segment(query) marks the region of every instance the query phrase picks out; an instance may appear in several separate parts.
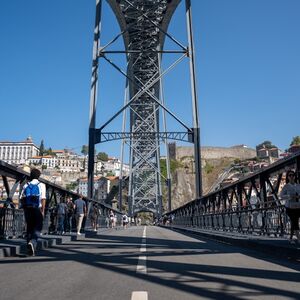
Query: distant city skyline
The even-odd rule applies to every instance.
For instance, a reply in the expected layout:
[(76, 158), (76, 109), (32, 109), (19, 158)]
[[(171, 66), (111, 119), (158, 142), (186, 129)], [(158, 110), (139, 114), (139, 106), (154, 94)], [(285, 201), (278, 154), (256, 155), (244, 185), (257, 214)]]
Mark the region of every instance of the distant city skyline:
[[(228, 147), (243, 143), (252, 148), (268, 139), (282, 150), (287, 149), (294, 136), (300, 135), (299, 119), (300, 97), (300, 42), (298, 37), (300, 26), (300, 0), (254, 0), (250, 1), (230, 0), (192, 0), (193, 24), (195, 42), (197, 81), (201, 136), (201, 146), (213, 146)], [(75, 6), (72, 0), (30, 1), (11, 0), (0, 2), (0, 32), (1, 36), (0, 77), (1, 122), (0, 141), (23, 141), (30, 135), (38, 147), (43, 138), (46, 148), (60, 149), (69, 148), (80, 154), (81, 146), (88, 143), (89, 104), (95, 0), (78, 1)], [(99, 75), (99, 96), (97, 110), (97, 128), (102, 124), (123, 105), (124, 79), (107, 64), (102, 64)], [(187, 60), (165, 78), (164, 87), (167, 106), (191, 127), (191, 103), (188, 92), (189, 86)], [(105, 44), (119, 32), (118, 25), (107, 3), (103, 0), (103, 18), (101, 44)], [(186, 45), (186, 29), (184, 11), (184, 0), (174, 14), (169, 30), (172, 35)], [(120, 157), (120, 142), (97, 145), (97, 151), (105, 152), (112, 156)], [(121, 132), (121, 117), (110, 128)], [(174, 49), (173, 44), (166, 39), (165, 49)], [(169, 128), (178, 129), (172, 120), (168, 119)], [(117, 62), (124, 66), (124, 59)], [(165, 65), (169, 62), (166, 56)]]

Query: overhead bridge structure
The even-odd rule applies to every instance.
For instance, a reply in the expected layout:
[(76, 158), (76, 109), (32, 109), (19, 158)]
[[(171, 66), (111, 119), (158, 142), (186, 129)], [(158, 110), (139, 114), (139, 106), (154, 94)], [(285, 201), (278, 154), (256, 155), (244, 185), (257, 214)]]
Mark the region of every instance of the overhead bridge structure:
[[(162, 214), (162, 182), (167, 184), (169, 192), (169, 210), (171, 210), (171, 184), (168, 151), (166, 146), (168, 178), (162, 178), (160, 170), (160, 163), (161, 143), (167, 144), (170, 139), (186, 141), (194, 143), (195, 154), (196, 186), (196, 197), (201, 197), (201, 176), (200, 147), (197, 100), (191, 19), (191, 1), (185, 1), (187, 26), (188, 46), (183, 45), (167, 32), (170, 21), (181, 0), (107, 0), (117, 19), (120, 26), (120, 33), (107, 44), (101, 47), (100, 42), (101, 7), (102, 1), (96, 0), (96, 15), (90, 109), (89, 154), (89, 181), (88, 196), (93, 198), (93, 188), (94, 152), (95, 144), (119, 139), (123, 140), (121, 154), (122, 162), (124, 158), (124, 145), (128, 146), (130, 169), (128, 198), (129, 212), (131, 216), (141, 211), (149, 211), (158, 216)], [(97, 129), (95, 122), (99, 59), (103, 59), (124, 75), (125, 83), (125, 97), (123, 107), (110, 119)], [(177, 117), (165, 104), (163, 95), (162, 78), (180, 62), (189, 57), (192, 96), (193, 118), (193, 126), (188, 126)], [(107, 125), (122, 113), (123, 115), (123, 128), (118, 132), (105, 132)], [(181, 132), (167, 132), (166, 114), (170, 115), (185, 129)], [(178, 59), (166, 69), (162, 69), (161, 59), (163, 54), (178, 54)], [(126, 55), (127, 69), (123, 70), (108, 57), (113, 54)], [(110, 46), (120, 37), (124, 39), (124, 49), (116, 50), (109, 50)], [(171, 40), (175, 50), (164, 50), (164, 43), (167, 38)], [(122, 192), (120, 187), (119, 196), (119, 208), (122, 209)], [(122, 174), (119, 181), (122, 182)]]

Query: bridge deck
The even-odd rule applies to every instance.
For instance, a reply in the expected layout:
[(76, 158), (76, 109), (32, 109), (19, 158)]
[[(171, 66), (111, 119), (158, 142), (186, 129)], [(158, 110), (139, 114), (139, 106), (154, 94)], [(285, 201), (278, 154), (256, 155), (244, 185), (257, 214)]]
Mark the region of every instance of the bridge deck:
[[(0, 274), (1, 278), (0, 289), (0, 299), (6, 299), (148, 299), (169, 299), (251, 299), (300, 299), (300, 266), (298, 262), (272, 256), (268, 253), (253, 251), (253, 249), (243, 248), (207, 239), (198, 238), (160, 227), (146, 227), (140, 226), (122, 230), (107, 230), (97, 234), (89, 233), (77, 240), (66, 237), (62, 244), (41, 250), (37, 257), (9, 257), (0, 259)], [(139, 294), (135, 292), (144, 292)]]

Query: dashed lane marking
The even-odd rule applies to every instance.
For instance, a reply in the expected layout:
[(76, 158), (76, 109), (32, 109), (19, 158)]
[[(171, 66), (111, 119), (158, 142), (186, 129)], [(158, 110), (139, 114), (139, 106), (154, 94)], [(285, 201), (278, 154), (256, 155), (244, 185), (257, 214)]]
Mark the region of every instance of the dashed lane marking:
[(148, 292), (144, 291), (136, 291), (132, 292), (131, 300), (148, 300)]
[[(140, 255), (139, 257), (137, 266), (136, 271), (138, 273), (146, 274), (147, 272), (146, 261), (147, 259), (145, 255)], [(144, 227), (143, 234), (142, 242), (140, 250), (140, 252), (146, 252), (146, 227)]]

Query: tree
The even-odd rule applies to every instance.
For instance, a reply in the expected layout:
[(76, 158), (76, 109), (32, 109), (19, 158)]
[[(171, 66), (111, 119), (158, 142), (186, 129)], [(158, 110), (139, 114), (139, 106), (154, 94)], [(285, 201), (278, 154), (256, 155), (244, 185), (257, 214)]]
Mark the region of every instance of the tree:
[(293, 139), (291, 143), (290, 142), (290, 146), (296, 145), (300, 145), (300, 136), (295, 136), (297, 137), (293, 137)]
[(97, 160), (104, 161), (108, 161), (108, 155), (104, 152), (99, 152), (97, 155)]
[(83, 145), (81, 151), (81, 152), (83, 155), (87, 155), (89, 150), (88, 147), (88, 145)]
[(44, 150), (44, 154), (47, 155), (55, 156), (57, 155), (53, 152), (51, 147), (47, 148), (49, 149)]
[(264, 142), (258, 145), (257, 148), (258, 149), (267, 148), (265, 149), (275, 148), (276, 146), (271, 143), (273, 142), (269, 141), (264, 141)]
[(76, 191), (76, 190), (78, 186), (79, 185), (75, 182), (70, 182), (72, 183), (66, 184), (66, 189), (69, 191)]
[(43, 156), (45, 151), (44, 142), (42, 139), (40, 144), (39, 151), (39, 155), (42, 156)]

